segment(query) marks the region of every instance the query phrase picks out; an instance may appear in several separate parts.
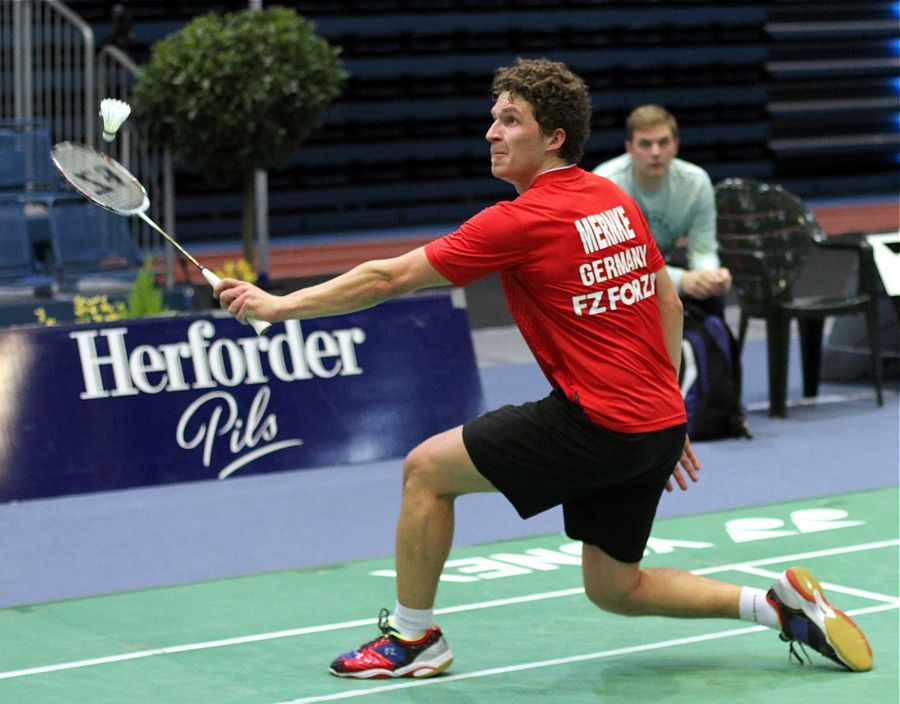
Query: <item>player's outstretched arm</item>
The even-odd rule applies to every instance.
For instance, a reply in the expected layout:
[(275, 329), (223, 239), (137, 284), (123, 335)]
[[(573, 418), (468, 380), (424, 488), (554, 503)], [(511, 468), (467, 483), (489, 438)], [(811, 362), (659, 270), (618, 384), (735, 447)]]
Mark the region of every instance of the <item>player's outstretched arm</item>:
[(325, 282), (281, 296), (272, 295), (251, 284), (231, 279), (225, 279), (215, 287), (214, 292), (222, 307), (238, 319), (243, 321), (247, 316), (270, 322), (331, 316), (368, 308), (391, 298), (424, 288), (450, 284), (447, 280), (435, 270), (420, 247), (405, 254), (389, 259), (369, 261), (359, 265), (347, 272)]

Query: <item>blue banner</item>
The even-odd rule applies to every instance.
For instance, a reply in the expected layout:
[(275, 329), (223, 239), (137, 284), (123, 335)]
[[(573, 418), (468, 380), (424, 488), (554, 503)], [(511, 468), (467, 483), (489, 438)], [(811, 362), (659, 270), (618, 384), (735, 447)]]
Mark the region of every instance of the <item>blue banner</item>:
[(441, 292), (400, 298), (354, 314), (274, 325), (268, 337), (256, 337), (250, 328), (216, 314), (167, 317), (105, 323), (0, 330), (0, 501), (5, 501), (362, 462), (402, 456), (426, 437), (464, 422), (482, 410), (483, 399), (465, 308), (454, 304), (458, 293)]

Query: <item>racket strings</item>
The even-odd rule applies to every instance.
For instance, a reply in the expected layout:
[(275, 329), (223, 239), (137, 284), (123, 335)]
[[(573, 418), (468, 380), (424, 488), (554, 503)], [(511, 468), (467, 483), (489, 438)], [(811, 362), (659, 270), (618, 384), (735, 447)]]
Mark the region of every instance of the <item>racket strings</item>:
[(149, 203), (144, 189), (127, 170), (116, 162), (106, 158), (103, 154), (73, 143), (64, 143), (56, 146), (53, 151), (53, 160), (68, 181), (86, 197), (105, 208), (124, 214), (132, 214), (145, 208)]

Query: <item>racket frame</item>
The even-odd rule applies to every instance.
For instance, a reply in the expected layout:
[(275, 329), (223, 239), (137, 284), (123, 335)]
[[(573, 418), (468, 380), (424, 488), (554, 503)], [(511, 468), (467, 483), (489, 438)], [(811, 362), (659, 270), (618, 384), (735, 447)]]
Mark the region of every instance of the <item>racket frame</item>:
[[(55, 144), (51, 152), (51, 158), (58, 171), (75, 190), (92, 203), (106, 210), (126, 217), (137, 216), (174, 246), (179, 252), (199, 270), (210, 286), (214, 287), (222, 280), (216, 274), (204, 266), (151, 218), (147, 214), (150, 203), (146, 190), (137, 178), (121, 164), (110, 156), (85, 145), (68, 141)], [(64, 163), (64, 152), (74, 150), (88, 156), (96, 164), (102, 161), (115, 175), (116, 180), (123, 179), (120, 186), (113, 186), (92, 180), (81, 174), (72, 173), (71, 169)], [(84, 181), (100, 188), (115, 189), (131, 188), (136, 194), (140, 194), (141, 204), (134, 208), (119, 208), (111, 205), (109, 200), (104, 200), (101, 193), (92, 193), (81, 186)], [(248, 316), (246, 322), (261, 336), (269, 331), (271, 324)]]

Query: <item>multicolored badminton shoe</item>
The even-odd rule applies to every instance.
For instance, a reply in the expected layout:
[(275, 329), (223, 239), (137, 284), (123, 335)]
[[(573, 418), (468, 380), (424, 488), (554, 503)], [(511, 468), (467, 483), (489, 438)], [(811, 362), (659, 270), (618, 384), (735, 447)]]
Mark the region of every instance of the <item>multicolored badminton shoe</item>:
[(330, 671), (334, 676), (367, 679), (399, 678), (404, 677), (425, 678), (440, 674), (453, 663), (453, 656), (441, 631), (437, 626), (432, 627), (420, 638), (414, 641), (404, 640), (389, 622), (389, 611), (383, 608), (379, 615), (379, 625), (382, 635), (352, 651), (340, 655), (330, 664)]
[(784, 572), (767, 593), (767, 599), (777, 610), (782, 628), (781, 639), (791, 643), (791, 653), (803, 662), (793, 649), (793, 642), (807, 644), (821, 654), (848, 669), (855, 672), (867, 671), (872, 668), (872, 651), (863, 633), (851, 618), (841, 611), (832, 607), (825, 598), (820, 583), (809, 571), (801, 567), (791, 567)]

